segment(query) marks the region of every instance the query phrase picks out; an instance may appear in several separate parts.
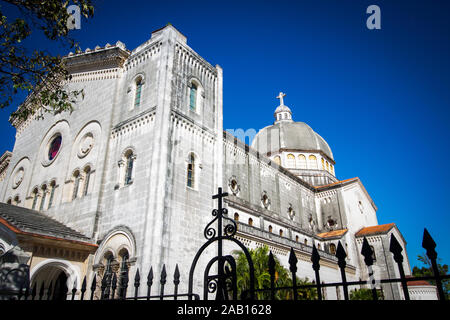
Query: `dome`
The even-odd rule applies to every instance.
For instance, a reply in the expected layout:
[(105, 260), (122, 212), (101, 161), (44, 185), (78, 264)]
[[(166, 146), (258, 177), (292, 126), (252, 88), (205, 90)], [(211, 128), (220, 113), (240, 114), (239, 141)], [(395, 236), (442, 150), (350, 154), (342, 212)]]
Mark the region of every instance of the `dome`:
[(287, 112), (292, 113), (289, 107), (284, 105), (281, 105), (277, 107), (275, 111), (275, 114), (282, 112)]
[(282, 149), (286, 150), (311, 151), (322, 152), (330, 159), (334, 161), (332, 152), (327, 142), (308, 125), (303, 122), (280, 122), (275, 123), (274, 125), (268, 126), (260, 130), (255, 137), (252, 143), (252, 147), (263, 154), (272, 153), (277, 153)]
[(303, 122), (294, 122), (292, 119), (292, 113), (289, 107), (284, 104), (285, 93), (280, 92), (277, 98), (280, 99), (280, 104), (276, 109), (274, 113), (275, 123), (262, 129), (256, 135), (252, 143), (252, 148), (265, 155), (269, 153), (280, 153), (280, 151), (292, 151), (315, 152), (321, 152), (334, 162), (332, 151), (326, 141), (309, 126)]

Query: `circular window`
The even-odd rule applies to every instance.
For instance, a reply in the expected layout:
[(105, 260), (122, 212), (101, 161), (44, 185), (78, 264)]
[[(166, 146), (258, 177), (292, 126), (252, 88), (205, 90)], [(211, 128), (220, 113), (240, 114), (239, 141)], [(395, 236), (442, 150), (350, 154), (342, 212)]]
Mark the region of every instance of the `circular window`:
[(13, 187), (14, 189), (18, 187), (21, 183), (23, 179), (24, 175), (24, 168), (22, 167), (18, 169), (14, 175), (13, 180)]
[(80, 139), (79, 145), (78, 156), (81, 158), (87, 155), (91, 150), (94, 144), (94, 139), (92, 133), (88, 132), (90, 133), (85, 134), (81, 140)]
[(62, 136), (60, 135), (56, 135), (58, 136), (54, 137), (49, 146), (48, 155), (48, 160), (51, 161), (57, 156), (61, 147), (62, 140)]

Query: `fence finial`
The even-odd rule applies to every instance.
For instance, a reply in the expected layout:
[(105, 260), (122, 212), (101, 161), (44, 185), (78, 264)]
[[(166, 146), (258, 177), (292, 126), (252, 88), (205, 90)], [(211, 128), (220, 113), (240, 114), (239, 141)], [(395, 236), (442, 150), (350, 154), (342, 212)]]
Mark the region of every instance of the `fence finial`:
[(365, 237), (364, 236), (363, 243), (361, 253), (364, 257), (364, 260), (366, 264), (366, 266), (370, 266), (373, 265), (373, 251), (368, 242), (367, 238)]
[(313, 244), (312, 254), (311, 256), (311, 260), (313, 264), (313, 270), (318, 271), (320, 268), (320, 263), (319, 265), (320, 257), (320, 256), (317, 249), (316, 248), (315, 244)]
[(297, 264), (298, 260), (292, 247), (291, 246), (290, 254), (288, 262), (289, 262), (290, 268), (291, 273), (296, 273), (297, 271)]
[(176, 266), (174, 274), (174, 284), (177, 285), (180, 283), (180, 274), (179, 270), (178, 265), (177, 263)]
[(84, 295), (86, 291), (87, 286), (87, 282), (86, 275), (85, 276), (82, 283), (81, 290), (81, 295), (80, 300), (84, 300)]
[(336, 252), (336, 256), (338, 259), (338, 264), (340, 268), (345, 268), (346, 264), (346, 260), (347, 255), (340, 241), (339, 240), (338, 245)]
[(435, 250), (436, 246), (436, 244), (426, 228), (424, 230), (422, 246), (427, 252), (427, 256), (431, 259), (435, 259), (437, 258), (437, 254)]
[(391, 234), (390, 249), (389, 249), (394, 255), (394, 260), (398, 263), (404, 262), (403, 261), (403, 255), (400, 253), (404, 250), (403, 249), (398, 241), (394, 235), (395, 234)]
[(97, 284), (96, 275), (95, 273), (91, 284), (91, 289), (90, 287), (91, 291), (90, 300), (93, 300), (94, 293), (96, 289)]
[(139, 268), (137, 268), (137, 269), (134, 280), (135, 294), (134, 299), (137, 300), (138, 294), (140, 283), (140, 279)]
[(442, 280), (440, 276), (439, 268), (437, 264), (437, 252), (435, 251), (436, 245), (436, 244), (426, 228), (425, 227), (424, 232), (422, 246), (425, 250), (426, 248), (426, 253), (431, 262), (433, 273), (436, 283), (438, 291), (438, 296), (440, 300), (445, 300), (445, 296), (442, 285)]

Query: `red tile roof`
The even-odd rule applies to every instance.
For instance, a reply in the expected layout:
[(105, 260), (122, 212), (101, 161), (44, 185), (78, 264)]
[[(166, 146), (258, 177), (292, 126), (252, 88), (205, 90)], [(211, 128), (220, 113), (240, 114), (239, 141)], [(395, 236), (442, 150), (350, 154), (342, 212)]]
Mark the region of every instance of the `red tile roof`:
[[(407, 286), (428, 286), (432, 285), (432, 284), (425, 280), (413, 280), (411, 281), (407, 281)], [(406, 278), (414, 278), (411, 276), (406, 276)]]
[(355, 234), (356, 237), (360, 237), (370, 235), (387, 233), (390, 230), (395, 226), (395, 223), (391, 223), (387, 224), (381, 225), (367, 227), (363, 228)]
[(322, 238), (325, 238), (340, 237), (346, 233), (347, 231), (347, 229), (341, 229), (339, 230), (335, 230), (328, 232), (318, 234), (316, 235)]
[(343, 180), (333, 183), (325, 185), (318, 186), (314, 186), (314, 188), (319, 189), (329, 187), (343, 183), (353, 181), (359, 180), (359, 178), (357, 177), (353, 178), (351, 178), (349, 179)]

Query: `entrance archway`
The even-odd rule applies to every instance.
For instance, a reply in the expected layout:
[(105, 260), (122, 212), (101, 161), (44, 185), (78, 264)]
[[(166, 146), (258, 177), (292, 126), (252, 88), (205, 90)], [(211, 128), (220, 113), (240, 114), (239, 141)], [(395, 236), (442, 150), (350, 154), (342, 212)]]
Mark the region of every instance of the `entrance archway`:
[(50, 262), (44, 263), (40, 266), (38, 266), (32, 270), (31, 279), (31, 288), (36, 290), (36, 299), (49, 300), (65, 300), (71, 297), (67, 296), (74, 284), (78, 279), (73, 269), (69, 266), (60, 262)]

